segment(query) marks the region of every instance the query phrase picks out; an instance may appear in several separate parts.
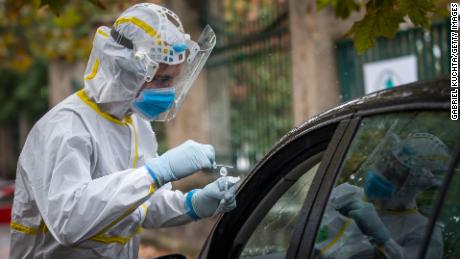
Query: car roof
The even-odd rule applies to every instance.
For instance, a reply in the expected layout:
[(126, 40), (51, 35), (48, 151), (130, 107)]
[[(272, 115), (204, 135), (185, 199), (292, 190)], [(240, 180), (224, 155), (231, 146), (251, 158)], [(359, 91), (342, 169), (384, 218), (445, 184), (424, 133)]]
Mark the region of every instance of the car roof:
[(314, 130), (329, 124), (336, 123), (347, 117), (352, 117), (357, 111), (369, 110), (393, 106), (400, 106), (403, 108), (407, 107), (409, 109), (411, 105), (424, 103), (428, 107), (430, 103), (439, 105), (440, 103), (447, 109), (450, 104), (449, 100), (450, 96), (450, 78), (442, 78), (440, 79), (421, 81), (403, 85), (390, 89), (378, 91), (367, 95), (338, 105), (306, 120), (302, 123), (295, 127), (282, 137), (260, 161), (256, 165), (252, 171), (257, 171), (258, 168), (263, 165), (266, 160), (270, 159), (270, 157), (295, 139)]

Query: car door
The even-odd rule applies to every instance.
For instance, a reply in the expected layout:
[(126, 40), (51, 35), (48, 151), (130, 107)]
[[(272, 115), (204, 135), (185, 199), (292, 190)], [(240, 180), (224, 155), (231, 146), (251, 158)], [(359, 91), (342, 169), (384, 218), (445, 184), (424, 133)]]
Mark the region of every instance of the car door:
[[(313, 119), (291, 132), (279, 142), (256, 167), (241, 186), (237, 197), (238, 207), (233, 211), (224, 215), (215, 226), (198, 258), (303, 258), (318, 257), (317, 252), (326, 247), (334, 247), (339, 258), (343, 254), (334, 241), (335, 235), (331, 238), (325, 237), (324, 222), (325, 212), (330, 205), (330, 194), (338, 185), (347, 183), (355, 170), (365, 171), (358, 165), (363, 165), (386, 135), (397, 134), (404, 140), (410, 132), (411, 126), (420, 124), (415, 133), (431, 130), (434, 135), (440, 135), (451, 149), (459, 146), (452, 136), (441, 126), (448, 108), (446, 80), (422, 84), (418, 84), (360, 99), (334, 109)], [(425, 219), (432, 218), (439, 194), (439, 189), (430, 189), (423, 202)], [(426, 223), (422, 229), (422, 239), (431, 235), (430, 224)], [(367, 178), (361, 174), (357, 179), (362, 179), (352, 183), (363, 190), (362, 182)], [(336, 234), (342, 231), (340, 227), (330, 233)], [(446, 173), (441, 177), (445, 182)], [(379, 159), (374, 153), (373, 159)], [(457, 124), (450, 124), (455, 128)]]
[(452, 251), (453, 237), (459, 233), (445, 228), (446, 218), (436, 220), (448, 186), (452, 186), (451, 176), (460, 145), (460, 123), (450, 120), (448, 96), (448, 81), (440, 81), (420, 83), (388, 93), (400, 94), (400, 98), (392, 98), (376, 102), (364, 102), (357, 107), (346, 133), (339, 146), (346, 146), (333, 154), (320, 191), (312, 204), (305, 204), (302, 212), (306, 215), (294, 234), (287, 258), (453, 258), (448, 256)]
[(292, 133), (282, 140), (280, 145), (270, 153), (254, 172), (248, 176), (240, 188), (237, 198), (237, 209), (225, 214), (215, 226), (199, 257), (204, 258), (263, 258), (267, 255), (277, 258), (284, 258), (290, 244), (290, 237), (297, 223), (302, 206), (307, 195), (312, 191), (318, 191), (318, 183), (314, 183), (321, 178), (316, 177), (321, 167), (321, 160), (328, 146), (333, 140), (334, 132), (338, 137), (348, 125), (348, 114), (344, 113), (339, 116), (322, 120), (315, 121), (316, 126), (296, 129)]

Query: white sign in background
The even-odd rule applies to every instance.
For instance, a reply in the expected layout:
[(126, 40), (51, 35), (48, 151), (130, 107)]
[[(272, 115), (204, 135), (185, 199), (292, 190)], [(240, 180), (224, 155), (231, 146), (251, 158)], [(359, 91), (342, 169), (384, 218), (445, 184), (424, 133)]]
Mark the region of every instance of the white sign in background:
[(415, 55), (402, 56), (404, 57), (388, 59), (382, 61), (367, 63), (363, 65), (364, 74), (365, 92), (366, 94), (380, 90), (392, 88), (399, 85), (413, 82), (418, 80), (417, 71), (417, 60)]

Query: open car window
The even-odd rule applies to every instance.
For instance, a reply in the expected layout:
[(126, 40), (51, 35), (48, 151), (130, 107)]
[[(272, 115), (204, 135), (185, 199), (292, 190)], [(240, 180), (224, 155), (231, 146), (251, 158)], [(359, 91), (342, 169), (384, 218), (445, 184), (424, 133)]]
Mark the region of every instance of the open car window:
[[(386, 114), (367, 117), (362, 120), (346, 154), (323, 214), (312, 253), (314, 258), (415, 258), (419, 252), (427, 231), (429, 219), (432, 215), (440, 188), (447, 174), (449, 164), (452, 160), (453, 149), (459, 146), (460, 138), (460, 125), (450, 120), (447, 112), (410, 112)], [(429, 258), (441, 258), (443, 253), (443, 229), (435, 227), (433, 231), (433, 241)]]
[(271, 208), (252, 234), (245, 246), (241, 254), (240, 258), (284, 258), (289, 245), (291, 236), (300, 211), (309, 189), (318, 168), (319, 164), (317, 164), (306, 171), (279, 199)]

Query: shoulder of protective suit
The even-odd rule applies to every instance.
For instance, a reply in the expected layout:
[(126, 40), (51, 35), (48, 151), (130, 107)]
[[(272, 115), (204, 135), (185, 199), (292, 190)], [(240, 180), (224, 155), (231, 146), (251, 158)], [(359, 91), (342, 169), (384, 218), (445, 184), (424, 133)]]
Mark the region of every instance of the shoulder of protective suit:
[[(22, 167), (24, 171), (31, 173), (37, 170), (40, 170), (54, 163), (53, 161), (71, 150), (79, 149), (91, 152), (91, 137), (80, 115), (74, 111), (77, 109), (68, 103), (70, 99), (66, 99), (65, 101), (59, 104), (42, 117), (34, 126), (31, 130), (21, 152), (18, 162), (18, 168)], [(43, 163), (43, 159), (47, 159), (48, 163)]]
[(87, 107), (80, 103), (75, 95), (71, 95), (63, 101), (50, 110), (36, 123), (29, 134), (29, 138), (32, 137), (37, 138), (41, 137), (49, 140), (54, 137), (71, 136), (75, 136), (79, 135), (84, 136), (90, 135), (87, 131), (82, 118)]

